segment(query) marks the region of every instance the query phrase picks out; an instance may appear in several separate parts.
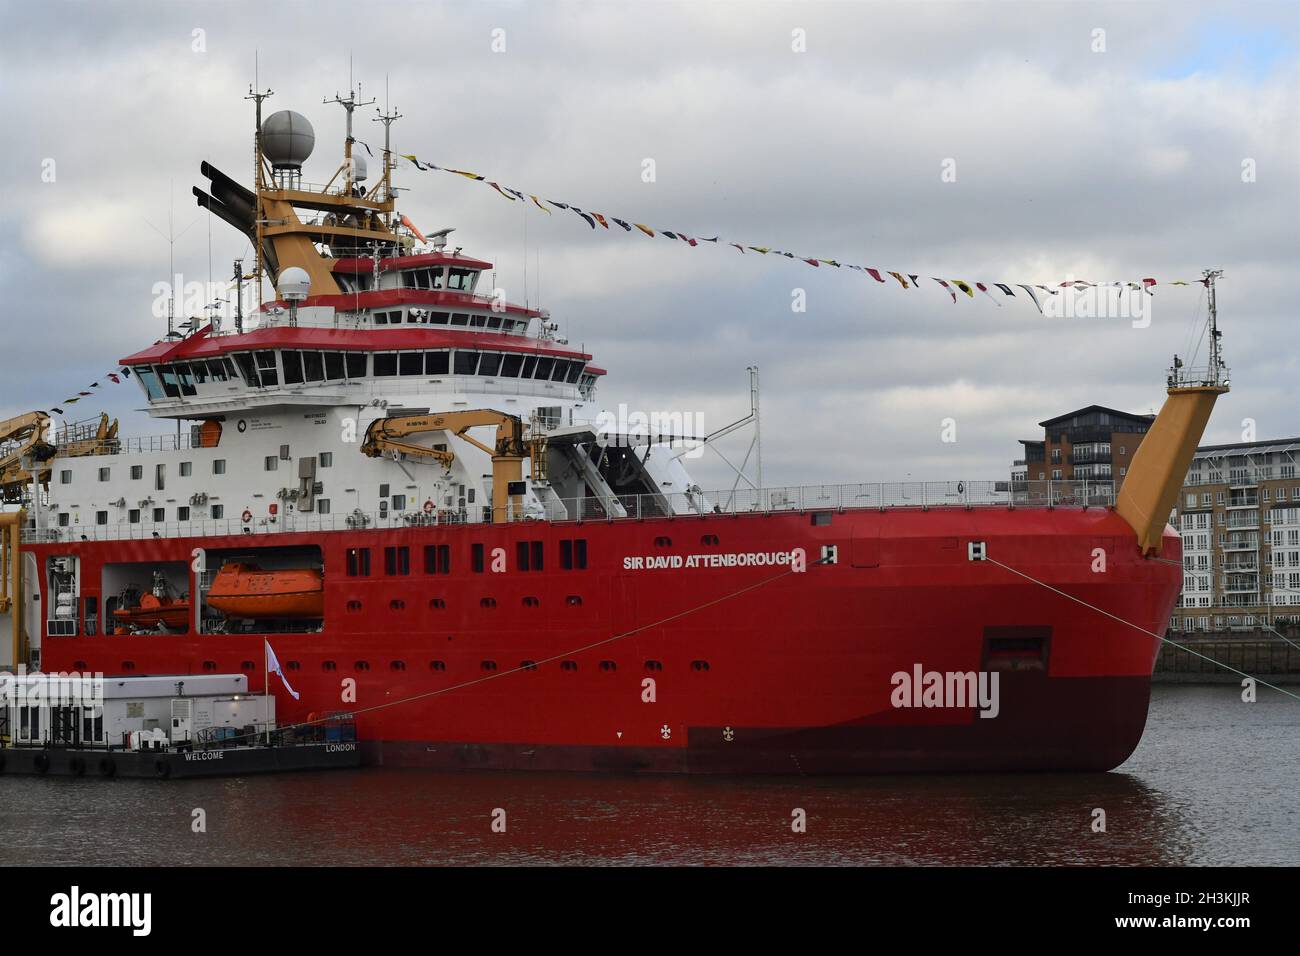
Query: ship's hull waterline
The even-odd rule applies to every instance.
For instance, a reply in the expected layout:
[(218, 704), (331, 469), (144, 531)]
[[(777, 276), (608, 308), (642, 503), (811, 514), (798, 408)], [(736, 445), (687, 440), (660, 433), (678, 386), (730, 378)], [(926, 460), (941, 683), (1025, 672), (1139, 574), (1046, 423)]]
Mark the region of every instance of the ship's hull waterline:
[[(352, 712), (368, 759), (385, 765), (448, 768), (727, 773), (851, 773), (953, 771), (1109, 770), (1124, 761), (1142, 737), (1154, 658), (1181, 585), (1179, 540), (1167, 533), (1162, 561), (1140, 557), (1131, 527), (1110, 508), (867, 509), (576, 523), (544, 522), (205, 538), (70, 542), (25, 546), (42, 563), (59, 554), (79, 558), (83, 596), (95, 597), (106, 566), (190, 561), (195, 548), (253, 556), (318, 549), (324, 572), (324, 615), (318, 630), (48, 637), (43, 646), (44, 669), (129, 674), (247, 673), (255, 691), (267, 686), (262, 641), (269, 639), (298, 700), (274, 676), (269, 683), (282, 724), (333, 711)], [(994, 700), (929, 700), (909, 684), (926, 674), (979, 676)], [(544, 555), (543, 570), (521, 570), (514, 561), (520, 541)], [(584, 541), (585, 567), (562, 567), (563, 542)], [(354, 574), (359, 548), (374, 556), (368, 575)], [(448, 564), (424, 563), (425, 548), (444, 547)], [(406, 548), (410, 563), (385, 562), (386, 550)], [(981, 543), (989, 561), (972, 560), (971, 543)], [(506, 555), (501, 572), (492, 570), (492, 554)], [(474, 571), (476, 544), (489, 559)], [(788, 559), (796, 551), (807, 557), (805, 569)]]

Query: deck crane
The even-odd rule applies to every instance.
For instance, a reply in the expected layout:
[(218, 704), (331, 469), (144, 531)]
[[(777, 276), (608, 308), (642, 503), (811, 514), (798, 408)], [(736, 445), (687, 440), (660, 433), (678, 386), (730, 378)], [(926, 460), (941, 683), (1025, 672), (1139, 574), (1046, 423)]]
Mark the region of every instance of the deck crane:
[[(540, 452), (536, 444), (524, 441), (522, 420), (516, 416), (489, 409), (482, 409), (431, 415), (398, 416), (376, 419), (368, 428), (360, 450), (370, 457), (399, 456), (430, 458), (449, 468), (455, 460), (454, 452), (428, 447), (406, 440), (413, 436), (435, 432), (448, 432), (487, 453), (492, 460), (492, 523), (505, 523), (522, 512), (520, 499), (524, 491), (522, 460)], [(496, 426), (495, 447), (490, 447), (469, 435), (467, 430), (482, 426)]]

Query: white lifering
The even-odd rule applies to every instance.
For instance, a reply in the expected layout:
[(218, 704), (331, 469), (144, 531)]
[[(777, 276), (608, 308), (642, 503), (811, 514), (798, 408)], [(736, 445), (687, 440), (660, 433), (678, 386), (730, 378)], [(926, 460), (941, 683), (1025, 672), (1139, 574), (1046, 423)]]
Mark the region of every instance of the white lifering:
[(424, 502), (423, 506), (423, 510), (425, 514), (431, 514), (435, 510), (435, 506), (434, 502), (430, 498)]
[(251, 510), (245, 509), (242, 514), (242, 522), (246, 524), (252, 521), (252, 515)]

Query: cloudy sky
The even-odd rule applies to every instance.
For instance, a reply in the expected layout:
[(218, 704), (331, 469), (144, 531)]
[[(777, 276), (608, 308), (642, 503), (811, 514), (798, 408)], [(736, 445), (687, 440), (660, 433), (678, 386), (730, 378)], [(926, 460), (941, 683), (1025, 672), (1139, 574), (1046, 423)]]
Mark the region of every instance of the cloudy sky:
[[(539, 303), (610, 372), (600, 395), (605, 405), (696, 413), (711, 430), (747, 412), (747, 364), (762, 367), (764, 468), (768, 483), (1001, 477), (1038, 420), (1093, 402), (1142, 413), (1160, 406), (1164, 369), (1204, 316), (1199, 288), (1167, 285), (1221, 267), (1219, 307), (1234, 387), (1218, 408), (1207, 441), (1240, 441), (1243, 418), (1256, 420), (1259, 438), (1300, 435), (1296, 305), (1300, 276), (1300, 7), (1291, 3), (321, 3), (47, 3), (9, 7), (0, 41), (0, 77), (8, 147), (0, 152), (0, 277), (6, 296), (0, 415), (53, 405), (166, 331), (152, 313), (154, 284), (168, 276), (168, 218), (174, 216), (176, 268), (189, 280), (223, 279), (249, 243), (193, 204), (203, 159), (244, 181), (250, 178), (254, 54), (273, 109), (295, 108), (314, 123), (318, 144), (305, 178), (327, 179), (342, 147), (343, 111), (321, 101), (348, 87), (349, 63), (363, 90), (404, 113), (393, 129), (396, 150), (622, 219), (905, 273), (1005, 283), (1158, 278), (1146, 329), (1122, 318), (1042, 318), (1023, 297), (952, 301), (927, 277), (916, 291), (857, 272), (589, 228), (573, 214), (547, 215), (460, 177), (401, 169), (401, 210), (424, 229), (455, 225), (454, 245), (497, 263), (497, 282), (513, 299)], [(128, 435), (166, 433), (124, 385), (105, 395)], [(356, 134), (374, 147), (383, 137), (368, 109)], [(718, 484), (725, 472), (705, 458), (702, 483)], [(955, 419), (957, 442), (940, 440), (945, 418)], [(643, 182), (644, 160), (654, 160), (655, 181)]]

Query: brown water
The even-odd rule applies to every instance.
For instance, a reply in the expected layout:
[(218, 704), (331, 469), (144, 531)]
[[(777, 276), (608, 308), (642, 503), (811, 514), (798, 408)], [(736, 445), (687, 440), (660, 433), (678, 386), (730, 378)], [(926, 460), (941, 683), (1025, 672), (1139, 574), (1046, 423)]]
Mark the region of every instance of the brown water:
[[(1232, 686), (1157, 686), (1146, 735), (1128, 764), (1111, 774), (810, 778), (696, 778), (369, 770), (193, 781), (146, 781), (20, 777), (0, 777), (0, 864), (733, 864), (1294, 864), (1300, 861), (1300, 702), (1263, 689), (1258, 704), (1243, 704)], [(193, 833), (190, 820), (196, 807), (206, 812), (207, 833)], [(1106, 811), (1107, 833), (1091, 832), (1093, 808)], [(791, 812), (806, 810), (807, 833), (791, 832)], [(491, 831), (492, 813), (498, 807), (506, 811), (506, 833)]]

